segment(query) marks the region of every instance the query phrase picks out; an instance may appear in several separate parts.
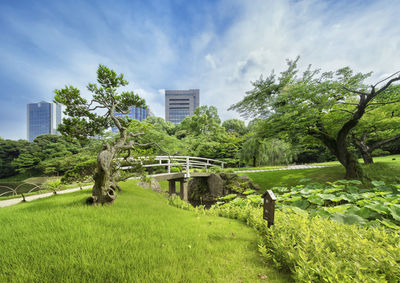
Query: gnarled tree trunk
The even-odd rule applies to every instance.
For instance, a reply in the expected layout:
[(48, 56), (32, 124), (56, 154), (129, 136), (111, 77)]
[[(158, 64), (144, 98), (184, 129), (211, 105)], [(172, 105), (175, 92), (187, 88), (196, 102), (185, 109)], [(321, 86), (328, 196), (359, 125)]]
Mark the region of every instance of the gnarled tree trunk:
[(87, 203), (95, 205), (111, 203), (115, 200), (116, 196), (116, 192), (111, 183), (111, 178), (112, 162), (115, 156), (115, 149), (106, 144), (103, 148), (99, 153), (97, 157), (97, 171), (93, 178), (95, 183), (92, 190), (92, 196), (87, 199)]
[(356, 157), (348, 149), (347, 140), (347, 136), (348, 132), (351, 128), (350, 127), (354, 127), (356, 123), (354, 123), (345, 128), (344, 126), (345, 131), (340, 131), (336, 139), (335, 138), (326, 133), (325, 129), (319, 125), (319, 130), (313, 129), (309, 130), (309, 134), (320, 140), (326, 146), (327, 146), (331, 153), (336, 156), (340, 163), (344, 166), (346, 171), (345, 176), (346, 179), (363, 179), (363, 172), (361, 167)]

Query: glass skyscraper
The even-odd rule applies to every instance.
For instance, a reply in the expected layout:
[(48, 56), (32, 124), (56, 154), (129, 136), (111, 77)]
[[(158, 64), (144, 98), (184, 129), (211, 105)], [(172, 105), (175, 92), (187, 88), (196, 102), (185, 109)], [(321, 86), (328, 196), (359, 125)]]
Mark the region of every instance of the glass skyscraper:
[(38, 103), (31, 103), (27, 105), (27, 138), (31, 143), (37, 136), (45, 134), (58, 134), (57, 130), (57, 126), (61, 123), (61, 105), (56, 104), (43, 101)]
[[(128, 117), (128, 118), (137, 120), (141, 122), (146, 119), (149, 115), (150, 111), (147, 109), (133, 106), (130, 108), (130, 112), (127, 114), (115, 113), (115, 116), (124, 117)], [(115, 127), (112, 127), (112, 132), (117, 133), (118, 131), (119, 130)]]
[(199, 89), (190, 89), (188, 90), (165, 90), (165, 120), (174, 123), (175, 125), (181, 122), (185, 117), (193, 115), (196, 108), (199, 107)]

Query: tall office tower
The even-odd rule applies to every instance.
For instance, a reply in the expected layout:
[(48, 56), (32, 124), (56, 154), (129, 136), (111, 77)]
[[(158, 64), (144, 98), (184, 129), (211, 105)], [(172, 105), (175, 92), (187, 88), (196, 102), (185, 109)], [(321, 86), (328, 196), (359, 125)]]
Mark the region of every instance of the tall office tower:
[[(138, 120), (142, 122), (144, 120), (151, 115), (150, 114), (151, 112), (148, 107), (148, 109), (132, 106), (130, 109), (130, 112), (126, 114), (116, 113), (115, 112), (115, 116), (116, 116), (129, 117), (127, 118)], [(117, 133), (118, 131), (119, 130), (115, 127), (112, 127), (112, 132)]]
[(199, 105), (199, 89), (190, 89), (188, 90), (165, 90), (165, 120), (174, 123), (175, 125), (181, 122), (185, 117), (193, 115), (195, 110)]
[(43, 101), (38, 103), (33, 103), (27, 104), (27, 138), (31, 143), (37, 136), (45, 134), (58, 134), (57, 130), (57, 126), (61, 123), (61, 105), (60, 105)]

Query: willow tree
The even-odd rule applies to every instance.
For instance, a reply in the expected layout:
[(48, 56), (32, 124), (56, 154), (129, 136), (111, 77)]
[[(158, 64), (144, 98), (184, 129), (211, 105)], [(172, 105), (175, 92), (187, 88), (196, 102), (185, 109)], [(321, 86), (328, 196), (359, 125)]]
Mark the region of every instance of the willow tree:
[(129, 121), (126, 118), (116, 115), (116, 113), (127, 114), (132, 106), (146, 108), (145, 100), (132, 92), (124, 91), (118, 94), (117, 89), (129, 83), (124, 79), (123, 74), (117, 75), (117, 73), (103, 65), (99, 65), (97, 72), (97, 83), (89, 83), (87, 89), (92, 93), (92, 97), (88, 100), (83, 97), (78, 89), (72, 86), (68, 86), (59, 90), (55, 90), (54, 102), (65, 106), (64, 112), (68, 117), (63, 119), (62, 123), (58, 129), (63, 135), (79, 139), (84, 139), (90, 137), (94, 137), (101, 134), (107, 129), (111, 127), (117, 128), (119, 133), (118, 137), (112, 142), (105, 141), (103, 146), (97, 156), (97, 167), (95, 175), (93, 177), (95, 183), (92, 192), (92, 196), (88, 198), (87, 202), (94, 205), (112, 203), (116, 197), (116, 184), (114, 184), (112, 179), (113, 161), (118, 155), (122, 151), (131, 149), (139, 144), (136, 138), (139, 134), (137, 133), (128, 132)]
[(349, 149), (350, 132), (356, 127), (366, 112), (397, 101), (397, 96), (393, 96), (390, 90), (393, 84), (400, 81), (399, 71), (373, 85), (368, 85), (364, 82), (371, 74), (354, 73), (350, 68), (346, 67), (333, 72), (322, 73), (318, 70), (307, 69), (301, 77), (297, 75), (297, 60), (288, 62), (288, 69), (277, 78), (274, 73), (265, 79), (261, 78), (253, 83), (254, 89), (248, 92), (243, 100), (231, 106), (230, 109), (236, 110), (245, 117), (259, 117), (264, 119), (265, 125), (264, 130), (271, 134), (285, 132), (291, 137), (298, 136), (312, 136), (324, 144), (346, 169), (346, 178), (363, 179), (363, 173), (356, 157)]

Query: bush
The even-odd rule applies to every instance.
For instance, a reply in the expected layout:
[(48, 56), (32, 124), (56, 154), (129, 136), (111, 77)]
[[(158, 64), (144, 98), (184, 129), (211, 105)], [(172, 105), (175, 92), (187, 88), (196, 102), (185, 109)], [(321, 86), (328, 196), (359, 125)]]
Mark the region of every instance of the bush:
[(399, 233), (381, 228), (365, 228), (354, 225), (347, 225), (335, 222), (329, 219), (317, 217), (309, 218), (306, 211), (301, 210), (302, 214), (296, 214), (290, 209), (275, 212), (275, 223), (270, 229), (262, 217), (262, 208), (252, 205), (243, 203), (236, 205), (234, 201), (220, 206), (215, 206), (208, 210), (203, 207), (193, 207), (178, 198), (170, 199), (170, 204), (185, 209), (194, 211), (200, 214), (216, 215), (241, 220), (257, 230), (262, 237), (259, 246), (259, 250), (264, 258), (273, 263), (279, 268), (291, 271), (296, 282), (397, 282), (400, 278), (400, 240)]
[(380, 149), (376, 149), (372, 152), (371, 156), (372, 155), (373, 157), (382, 156), (390, 155), (390, 153), (391, 152)]
[(170, 167), (170, 173), (180, 173), (182, 171), (182, 167), (181, 166), (177, 167), (179, 166), (173, 166), (175, 167)]

